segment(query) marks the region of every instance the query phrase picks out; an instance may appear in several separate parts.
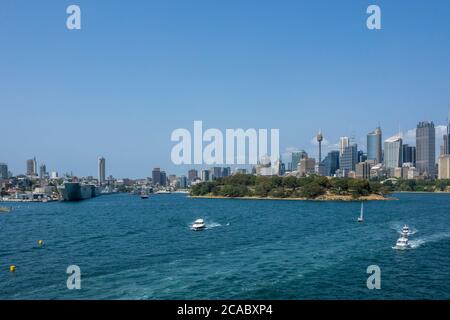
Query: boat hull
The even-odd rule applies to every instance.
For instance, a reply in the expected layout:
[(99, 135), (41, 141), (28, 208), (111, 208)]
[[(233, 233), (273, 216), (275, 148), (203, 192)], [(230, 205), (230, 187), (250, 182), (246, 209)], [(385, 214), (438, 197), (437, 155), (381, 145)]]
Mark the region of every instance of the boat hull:
[(92, 185), (83, 185), (79, 183), (73, 182), (69, 182), (71, 183), (66, 183), (59, 189), (61, 197), (61, 200), (66, 201), (79, 201), (89, 199), (95, 197), (99, 194), (96, 186)]

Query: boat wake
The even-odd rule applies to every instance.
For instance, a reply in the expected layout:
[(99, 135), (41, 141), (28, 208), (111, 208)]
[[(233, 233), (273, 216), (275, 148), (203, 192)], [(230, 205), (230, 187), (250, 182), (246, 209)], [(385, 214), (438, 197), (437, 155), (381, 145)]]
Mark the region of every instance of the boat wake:
[(212, 222), (212, 221), (205, 224), (206, 225), (206, 229), (212, 229), (217, 227), (221, 227), (222, 225), (220, 223)]
[(411, 240), (410, 243), (412, 249), (415, 249), (427, 243), (437, 242), (445, 239), (450, 238), (450, 232), (445, 232), (443, 233), (439, 233), (432, 235), (424, 237), (417, 239)]
[[(402, 234), (402, 229), (405, 224), (399, 223), (393, 223), (392, 225), (391, 223), (391, 228), (396, 231), (397, 231), (398, 234)], [(415, 234), (419, 231), (413, 227), (410, 226), (408, 236), (410, 236)]]

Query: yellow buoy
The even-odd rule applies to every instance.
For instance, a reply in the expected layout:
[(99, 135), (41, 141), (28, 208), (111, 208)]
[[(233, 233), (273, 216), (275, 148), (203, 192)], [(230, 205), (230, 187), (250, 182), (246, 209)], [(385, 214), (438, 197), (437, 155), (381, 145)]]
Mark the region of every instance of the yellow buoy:
[(10, 267), (10, 272), (15, 272), (16, 266), (12, 265)]
[(38, 246), (42, 246), (44, 242), (42, 241), (44, 240), (38, 240)]

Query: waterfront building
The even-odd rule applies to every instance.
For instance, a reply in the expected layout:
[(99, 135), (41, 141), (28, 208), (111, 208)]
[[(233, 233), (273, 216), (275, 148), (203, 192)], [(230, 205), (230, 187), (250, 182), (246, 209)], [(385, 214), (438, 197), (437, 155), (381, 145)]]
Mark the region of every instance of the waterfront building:
[(29, 176), (36, 176), (37, 174), (37, 164), (35, 156), (33, 159), (31, 159), (27, 160), (26, 165), (27, 170), (26, 171), (26, 175)]
[(424, 121), (418, 124), (416, 130), (416, 166), (419, 172), (419, 174), (425, 177), (434, 178), (436, 173), (435, 148), (435, 127), (433, 122)]
[(152, 171), (152, 182), (153, 186), (162, 186), (162, 176), (160, 168), (154, 168)]
[(8, 169), (8, 165), (5, 163), (0, 163), (0, 179), (7, 179), (9, 178)]
[(347, 176), (349, 171), (355, 171), (356, 164), (358, 161), (358, 157), (357, 144), (353, 144), (353, 145), (346, 146), (343, 150), (339, 161), (340, 165), (340, 169), (347, 173), (343, 176)]
[(450, 179), (450, 154), (445, 154), (447, 155), (442, 155), (439, 157), (439, 161), (438, 170), (439, 168), (438, 174), (438, 178), (441, 179)]
[(181, 177), (180, 175), (179, 182), (179, 186), (182, 190), (183, 189), (187, 188), (187, 177), (183, 175)]
[(372, 160), (376, 162), (374, 163), (381, 163), (382, 161), (382, 132), (380, 127), (377, 127), (375, 130), (367, 134), (367, 160)]
[(392, 177), (395, 169), (401, 167), (403, 162), (402, 157), (402, 150), (403, 152), (402, 143), (402, 139), (398, 136), (394, 136), (384, 141), (384, 167)]
[(106, 177), (106, 167), (105, 158), (101, 157), (100, 157), (98, 159), (98, 182), (101, 186), (102, 185), (105, 183)]
[(339, 168), (339, 159), (340, 155), (339, 151), (330, 151), (322, 162), (324, 173), (323, 175), (328, 176), (334, 176), (336, 172)]
[(198, 171), (194, 169), (192, 169), (188, 171), (188, 178), (189, 182), (191, 182), (195, 181), (198, 177)]
[(293, 152), (291, 156), (291, 171), (297, 170), (299, 164), (302, 158), (303, 159), (308, 158), (308, 154), (303, 150), (302, 150), (298, 152)]
[(346, 137), (340, 137), (340, 143), (339, 141), (340, 151), (340, 152), (341, 157), (347, 147), (350, 146), (350, 138), (345, 136)]

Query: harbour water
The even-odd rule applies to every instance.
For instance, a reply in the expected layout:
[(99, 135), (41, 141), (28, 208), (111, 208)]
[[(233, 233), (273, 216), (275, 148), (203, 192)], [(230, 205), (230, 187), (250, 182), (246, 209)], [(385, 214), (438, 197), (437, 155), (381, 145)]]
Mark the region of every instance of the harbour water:
[[(0, 215), (0, 299), (450, 299), (450, 194), (397, 194), (398, 201), (369, 202), (365, 204), (365, 223), (356, 223), (360, 208), (359, 202), (317, 202), (262, 200), (194, 199), (181, 194), (153, 195), (145, 201), (138, 196), (118, 194), (77, 202), (26, 203), (12, 204), (13, 212)], [(416, 232), (410, 239), (414, 249), (402, 251), (392, 249), (405, 222)], [(381, 290), (369, 290), (366, 285), (367, 277), (366, 269), (370, 265), (378, 265), (381, 270)], [(66, 268), (70, 265), (78, 265), (81, 270), (81, 290), (68, 290)], [(189, 226), (196, 218), (204, 218), (207, 226), (204, 231), (192, 231)], [(15, 273), (9, 273), (9, 265), (16, 265)], [(38, 239), (44, 240), (44, 246), (38, 247)]]

